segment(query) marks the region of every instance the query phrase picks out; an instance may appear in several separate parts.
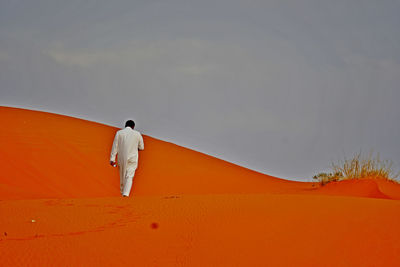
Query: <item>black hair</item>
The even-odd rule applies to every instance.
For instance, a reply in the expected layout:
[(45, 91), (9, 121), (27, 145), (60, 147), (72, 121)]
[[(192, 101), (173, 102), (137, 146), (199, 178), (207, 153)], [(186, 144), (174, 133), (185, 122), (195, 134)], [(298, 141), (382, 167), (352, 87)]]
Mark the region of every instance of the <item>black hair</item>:
[(126, 120), (125, 127), (129, 127), (128, 126), (132, 128), (132, 130), (135, 126), (135, 122), (132, 120), (128, 120), (127, 122)]

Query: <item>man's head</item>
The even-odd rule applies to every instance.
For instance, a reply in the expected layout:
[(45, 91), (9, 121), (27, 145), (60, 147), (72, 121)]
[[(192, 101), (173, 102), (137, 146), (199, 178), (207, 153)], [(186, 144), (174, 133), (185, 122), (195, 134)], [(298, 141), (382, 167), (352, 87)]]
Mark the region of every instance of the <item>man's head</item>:
[(135, 126), (135, 122), (132, 120), (128, 120), (127, 122), (126, 120), (125, 127), (129, 127), (128, 126), (132, 128), (133, 130)]

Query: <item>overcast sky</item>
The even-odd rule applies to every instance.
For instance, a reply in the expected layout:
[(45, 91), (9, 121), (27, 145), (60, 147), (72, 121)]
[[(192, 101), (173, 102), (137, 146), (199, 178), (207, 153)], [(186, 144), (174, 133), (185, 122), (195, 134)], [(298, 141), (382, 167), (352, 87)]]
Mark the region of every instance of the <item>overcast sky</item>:
[(121, 127), (126, 119), (133, 118), (142, 133), (200, 151), (261, 172), (287, 179), (307, 180), (315, 174), (328, 168), (331, 162), (361, 151), (368, 152), (372, 149), (400, 166), (400, 0), (269, 0), (178, 1), (162, 0), (36, 1), (0, 0), (0, 105), (13, 106), (59, 113)]

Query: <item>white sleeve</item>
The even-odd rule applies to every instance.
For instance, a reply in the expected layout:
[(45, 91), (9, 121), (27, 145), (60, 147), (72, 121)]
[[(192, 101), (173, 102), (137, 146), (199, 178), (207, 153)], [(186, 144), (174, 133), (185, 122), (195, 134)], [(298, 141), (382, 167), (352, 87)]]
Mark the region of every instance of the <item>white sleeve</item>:
[(139, 140), (138, 149), (140, 150), (144, 150), (144, 143), (142, 135), (139, 133)]
[(110, 157), (110, 161), (111, 161), (115, 162), (116, 156), (118, 152), (118, 139), (119, 135), (118, 132), (117, 132), (114, 139), (113, 143)]

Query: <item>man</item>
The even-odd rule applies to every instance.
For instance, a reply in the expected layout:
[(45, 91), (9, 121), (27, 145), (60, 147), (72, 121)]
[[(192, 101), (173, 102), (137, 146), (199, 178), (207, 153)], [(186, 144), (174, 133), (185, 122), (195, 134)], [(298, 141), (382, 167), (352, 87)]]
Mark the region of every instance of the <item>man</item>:
[(144, 144), (142, 136), (138, 131), (134, 130), (135, 124), (133, 120), (128, 120), (125, 125), (125, 128), (118, 131), (115, 136), (111, 152), (110, 163), (113, 166), (115, 166), (115, 159), (118, 154), (118, 161), (120, 176), (120, 191), (123, 197), (129, 197), (132, 185), (132, 181), (138, 164), (138, 150), (144, 150)]

